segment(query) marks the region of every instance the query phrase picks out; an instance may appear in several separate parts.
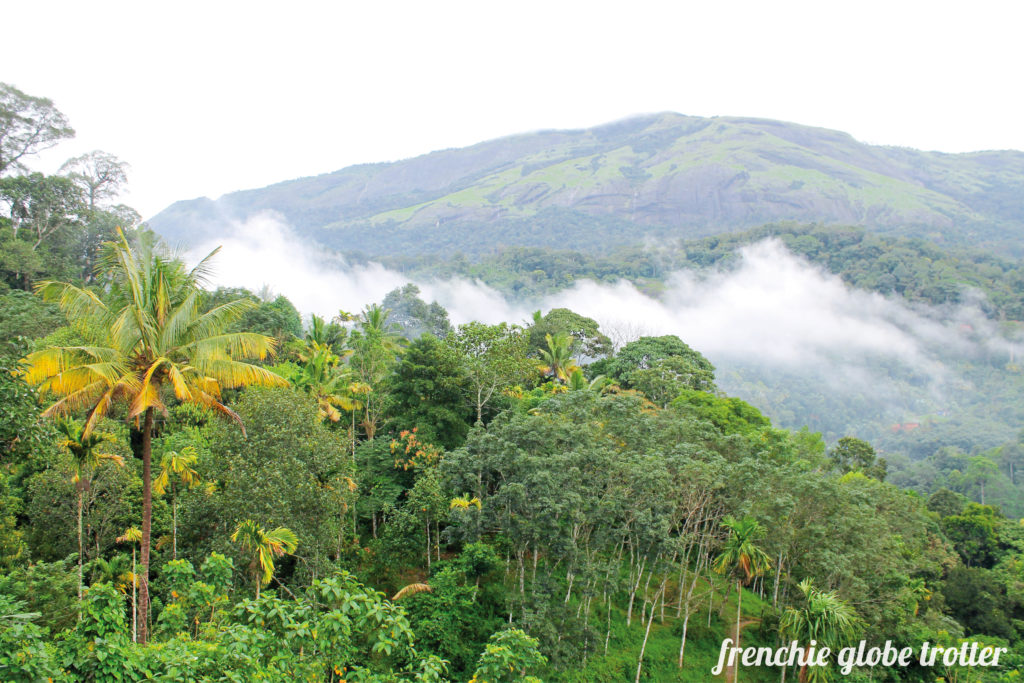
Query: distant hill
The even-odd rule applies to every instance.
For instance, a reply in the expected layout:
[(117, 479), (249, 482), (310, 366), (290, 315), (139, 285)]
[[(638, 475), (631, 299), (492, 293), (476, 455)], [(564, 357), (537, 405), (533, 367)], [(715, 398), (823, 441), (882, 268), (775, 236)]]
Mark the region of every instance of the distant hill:
[(458, 251), (468, 254), (491, 252), (502, 246), (559, 247), (590, 251), (639, 242), (646, 237), (696, 238), (786, 220), (862, 226), (868, 229), (956, 244), (984, 245), (1022, 253), (1024, 242), (1024, 153), (1013, 151), (950, 154), (862, 144), (846, 133), (771, 120), (728, 117), (702, 118), (669, 113), (635, 118), (585, 130), (536, 132), (433, 153), (398, 162), (353, 166), (333, 173), (287, 181), (259, 189), (231, 193), (213, 201), (206, 198), (177, 202), (150, 220), (150, 226), (170, 240), (188, 242), (221, 229), (224, 222), (269, 209), (281, 213), (300, 234), (334, 248), (371, 255)]

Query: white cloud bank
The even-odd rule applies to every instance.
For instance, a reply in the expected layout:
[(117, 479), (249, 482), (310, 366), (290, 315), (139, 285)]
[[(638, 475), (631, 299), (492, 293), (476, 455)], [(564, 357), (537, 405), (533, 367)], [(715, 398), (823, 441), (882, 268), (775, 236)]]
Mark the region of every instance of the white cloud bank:
[[(649, 296), (626, 281), (606, 285), (587, 280), (537, 301), (511, 301), (483, 283), (460, 279), (417, 281), (424, 299), (443, 304), (456, 324), (472, 320), (522, 322), (535, 310), (565, 307), (598, 320), (604, 329), (629, 334), (675, 334), (719, 365), (745, 364), (826, 374), (832, 384), (882, 382), (879, 368), (891, 362), (926, 376), (934, 391), (940, 391), (948, 373), (940, 358), (965, 357), (1024, 350), (1023, 346), (1005, 341), (975, 305), (951, 307), (913, 307), (902, 301), (847, 287), (840, 279), (786, 250), (779, 241), (768, 240), (742, 248), (738, 265), (726, 271), (678, 272), (670, 277), (660, 298)], [(193, 261), (219, 244), (223, 247), (215, 263), (215, 284), (259, 289), (265, 285), (291, 299), (304, 314), (335, 315), (339, 309), (356, 312), (369, 303), (381, 301), (387, 292), (410, 281), (408, 277), (377, 264), (355, 267), (294, 235), (278, 218), (265, 214), (235, 225), (232, 232), (189, 253)]]

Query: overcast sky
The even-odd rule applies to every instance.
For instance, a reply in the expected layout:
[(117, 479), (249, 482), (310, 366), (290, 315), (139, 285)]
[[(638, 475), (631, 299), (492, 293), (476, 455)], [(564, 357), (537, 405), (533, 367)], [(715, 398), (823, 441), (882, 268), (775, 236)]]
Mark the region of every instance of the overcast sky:
[(805, 2), (527, 2), (220, 2), (34, 2), (3, 4), (3, 56), (0, 79), (34, 95), (50, 97), (69, 118), (78, 136), (33, 163), (37, 170), (54, 171), (65, 158), (97, 148), (113, 153), (133, 165), (126, 201), (148, 218), (175, 200), (208, 196), (334, 170), (355, 163), (393, 160), (535, 129), (587, 127), (635, 114), (670, 110), (696, 116), (730, 115), (766, 117), (843, 130), (866, 142), (954, 152), (988, 149), (1024, 149), (1024, 97), (1020, 84), (1024, 2), (906, 2)]

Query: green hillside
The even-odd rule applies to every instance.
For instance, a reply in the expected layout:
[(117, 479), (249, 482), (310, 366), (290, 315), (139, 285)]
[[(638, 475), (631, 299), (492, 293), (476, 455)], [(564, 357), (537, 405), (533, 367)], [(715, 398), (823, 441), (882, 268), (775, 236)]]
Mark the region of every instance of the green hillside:
[(267, 210), (279, 212), (299, 232), (335, 249), (361, 251), (373, 255), (430, 251), (488, 252), (503, 246), (549, 246), (593, 250), (640, 241), (644, 236), (700, 237), (782, 220), (845, 224), (950, 242), (1018, 247), (1024, 227), (1024, 152), (946, 154), (862, 144), (845, 133), (770, 120), (728, 117), (700, 118), (668, 113), (635, 118), (586, 130), (528, 133), (392, 163), (354, 166), (329, 174), (287, 181), (264, 188), (231, 193), (215, 201), (206, 198), (176, 203), (149, 221), (153, 228), (173, 241), (189, 241), (224, 229), (224, 222)]

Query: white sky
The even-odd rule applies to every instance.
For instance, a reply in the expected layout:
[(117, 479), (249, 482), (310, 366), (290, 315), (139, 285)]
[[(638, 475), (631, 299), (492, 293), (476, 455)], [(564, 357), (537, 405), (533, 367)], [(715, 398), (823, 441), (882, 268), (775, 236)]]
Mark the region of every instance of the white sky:
[(773, 118), (847, 131), (862, 141), (952, 152), (1024, 148), (1024, 93), (1021, 89), (1023, 2), (812, 1), (544, 2), (421, 2), (221, 2), (4, 2), (0, 79), (34, 95), (52, 98), (79, 134), (32, 164), (51, 173), (68, 157), (99, 148), (132, 164), (129, 193), (122, 198), (148, 218), (175, 200), (223, 193), (367, 162), (393, 160), (535, 129), (587, 127), (635, 114), (670, 110), (693, 115), (729, 115)]

